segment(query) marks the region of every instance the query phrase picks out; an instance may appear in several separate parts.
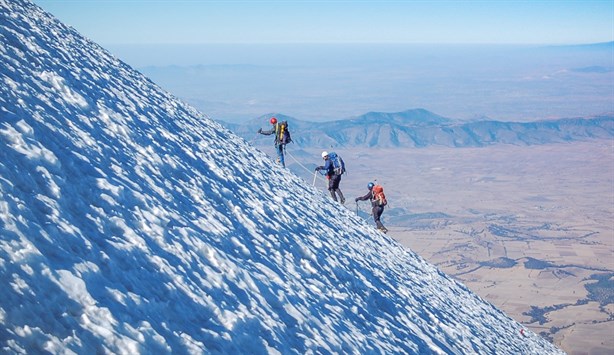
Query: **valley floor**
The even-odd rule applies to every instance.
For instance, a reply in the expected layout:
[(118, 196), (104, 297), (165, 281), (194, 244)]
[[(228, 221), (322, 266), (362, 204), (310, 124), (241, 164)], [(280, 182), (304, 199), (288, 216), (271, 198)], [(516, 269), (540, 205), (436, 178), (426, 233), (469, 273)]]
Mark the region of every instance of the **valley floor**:
[[(372, 223), (367, 202), (354, 206), (354, 197), (365, 194), (367, 182), (375, 180), (384, 185), (389, 202), (382, 220), (390, 230), (390, 235), (472, 289), (476, 293), (503, 310), (510, 316), (551, 341), (569, 354), (611, 354), (614, 350), (614, 159), (612, 140), (539, 146), (514, 146), (502, 145), (480, 148), (437, 148), (384, 150), (368, 149), (339, 150), (348, 165), (348, 174), (344, 176), (341, 187), (348, 200), (346, 204)], [(292, 157), (301, 156), (303, 164), (311, 154), (318, 165), (319, 151), (294, 151)], [(302, 165), (292, 167), (310, 183), (314, 180)], [(319, 180), (315, 183), (324, 190), (324, 181)]]

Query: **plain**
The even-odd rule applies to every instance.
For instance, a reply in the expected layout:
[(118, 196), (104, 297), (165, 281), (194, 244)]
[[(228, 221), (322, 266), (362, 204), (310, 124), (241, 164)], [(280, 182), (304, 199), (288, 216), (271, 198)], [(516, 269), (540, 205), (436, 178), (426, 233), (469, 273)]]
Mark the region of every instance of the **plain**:
[[(343, 177), (341, 188), (348, 200), (346, 206), (372, 222), (368, 203), (354, 204), (353, 198), (366, 193), (366, 183), (376, 180), (384, 185), (389, 202), (382, 219), (393, 237), (472, 289), (476, 293), (534, 331), (539, 333), (570, 354), (605, 354), (614, 351), (614, 289), (612, 285), (614, 274), (614, 232), (612, 221), (614, 214), (614, 163), (611, 140), (597, 140), (588, 142), (527, 146), (498, 145), (476, 148), (433, 147), (418, 149), (337, 149), (347, 163), (348, 173)], [(319, 150), (294, 150), (291, 144), (288, 148), (290, 168), (312, 185), (314, 179), (310, 168), (319, 162)], [(315, 183), (325, 192), (325, 180), (317, 179)]]

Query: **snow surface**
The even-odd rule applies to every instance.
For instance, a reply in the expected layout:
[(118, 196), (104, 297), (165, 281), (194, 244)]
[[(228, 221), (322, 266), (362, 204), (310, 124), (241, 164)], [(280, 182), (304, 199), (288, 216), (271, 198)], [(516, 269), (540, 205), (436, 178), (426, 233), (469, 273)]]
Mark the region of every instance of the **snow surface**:
[(0, 279), (0, 348), (2, 353), (117, 353), (121, 354), (208, 353), (302, 354), (351, 353), (423, 353), (537, 354), (560, 353), (552, 344), (526, 329), (520, 334), (522, 326), (419, 257), (292, 173), (274, 164), (268, 156), (177, 99), (28, 1), (0, 0)]

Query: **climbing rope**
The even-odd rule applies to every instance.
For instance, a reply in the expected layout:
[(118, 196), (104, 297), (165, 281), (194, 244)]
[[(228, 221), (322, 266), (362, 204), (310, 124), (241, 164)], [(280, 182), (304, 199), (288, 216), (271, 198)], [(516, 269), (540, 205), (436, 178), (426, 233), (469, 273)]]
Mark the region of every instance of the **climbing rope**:
[[(308, 168), (289, 152), (287, 150), (285, 145), (284, 144), (283, 150), (283, 154), (290, 157), (295, 162), (303, 169), (307, 172), (311, 174), (312, 170)], [(258, 138), (260, 134), (256, 133), (251, 140), (247, 141), (251, 146)], [(319, 174), (318, 175), (316, 170), (314, 173), (314, 178), (312, 184), (314, 186)], [(320, 174), (319, 178), (323, 181), (325, 181), (325, 180)]]
[(258, 134), (257, 132), (251, 140), (250, 139), (248, 143), (251, 145), (253, 145), (256, 140), (257, 139), (258, 139), (259, 132)]
[[(301, 167), (307, 172), (311, 173), (312, 171), (312, 170), (308, 168), (299, 161), (291, 154), (286, 150), (284, 148), (284, 152), (291, 158)], [(314, 171), (314, 179), (312, 185), (315, 186), (316, 178), (317, 180), (318, 176), (317, 171)], [(319, 178), (323, 180), (325, 180), (324, 179), (321, 175)]]

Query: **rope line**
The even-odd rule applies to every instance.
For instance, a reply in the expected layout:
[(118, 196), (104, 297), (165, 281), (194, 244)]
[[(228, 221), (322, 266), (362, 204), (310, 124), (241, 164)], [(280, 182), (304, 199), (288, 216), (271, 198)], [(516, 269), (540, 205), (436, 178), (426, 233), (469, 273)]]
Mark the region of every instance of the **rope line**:
[(255, 144), (254, 143), (259, 137), (258, 138), (259, 133), (256, 133), (253, 137), (248, 143), (251, 145)]
[[(300, 166), (307, 172), (311, 173), (313, 171), (305, 166), (300, 162), (291, 154), (285, 149), (284, 148), (284, 152), (290, 157)], [(316, 177), (322, 180), (324, 180), (324, 178), (320, 175), (322, 174), (315, 174)], [(315, 178), (313, 184), (315, 185)], [(315, 173), (317, 173), (316, 171)]]
[[(313, 171), (308, 168), (289, 152), (287, 150), (285, 144), (283, 148), (283, 153), (291, 158), (301, 167), (307, 172), (311, 173)], [(317, 172), (319, 171), (314, 171), (314, 179), (312, 185), (315, 186), (316, 177), (322, 181), (327, 182), (322, 175)], [(249, 145), (253, 145), (256, 140), (262, 138), (266, 137), (259, 137), (260, 135), (257, 131), (251, 140), (247, 141)], [(359, 212), (363, 212), (362, 208), (356, 200), (356, 209), (355, 213), (359, 216)], [(213, 120), (207, 113), (202, 113), (206, 119)], [(377, 178), (372, 181), (377, 182)], [(372, 216), (373, 214), (372, 212), (368, 215)]]
[[(288, 156), (294, 160), (297, 164), (307, 172), (311, 173), (313, 171), (312, 170), (308, 168), (289, 152), (287, 150), (285, 145), (284, 144), (283, 150), (283, 154)], [(265, 138), (263, 137), (258, 137), (261, 135), (257, 132), (253, 137), (252, 139), (247, 142), (251, 145), (253, 145), (256, 140), (260, 138)], [(317, 173), (317, 170), (314, 174), (314, 181), (312, 185), (316, 186), (315, 185), (315, 183), (316, 177), (322, 181), (326, 181), (322, 175)], [(206, 114), (205, 113), (205, 117), (209, 118), (210, 117)]]

